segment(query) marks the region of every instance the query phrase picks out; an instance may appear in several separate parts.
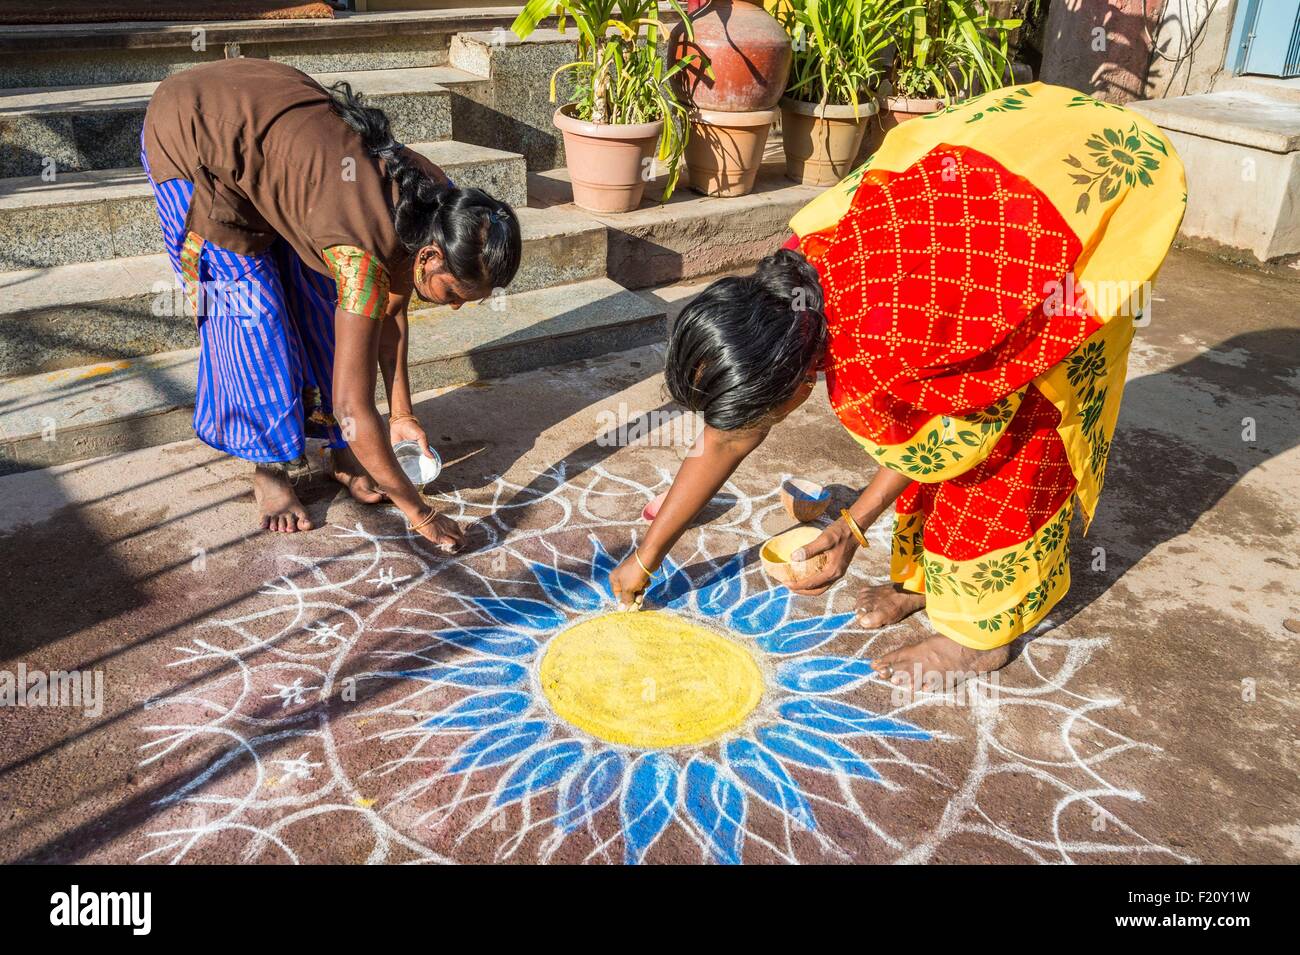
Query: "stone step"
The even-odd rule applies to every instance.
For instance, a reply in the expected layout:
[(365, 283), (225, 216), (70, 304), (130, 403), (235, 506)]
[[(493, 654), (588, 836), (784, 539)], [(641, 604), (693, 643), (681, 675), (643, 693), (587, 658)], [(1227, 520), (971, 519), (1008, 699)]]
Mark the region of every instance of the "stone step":
[[(576, 30), (570, 29), (564, 33), (551, 29), (538, 29), (523, 42), (507, 30), (460, 32), (451, 40), (447, 64), (470, 77), (484, 77), (482, 81), (462, 81), (450, 86), (456, 138), (508, 148), (525, 156), (529, 170), (545, 170), (565, 165), (562, 136), (552, 123), (556, 104), (550, 101), (550, 83), (554, 72), (576, 58)], [(558, 75), (556, 84), (557, 102), (566, 103), (572, 89), (572, 70)]]
[[(602, 277), (561, 287), (509, 295), (490, 306), (429, 310), (412, 319), (409, 362), (413, 391), (496, 377), (630, 348), (663, 339), (665, 308)], [(115, 361), (0, 381), (0, 474), (23, 471), (190, 438), (198, 354), (193, 348), (132, 360)]]
[[(133, 167), (59, 174), (52, 183), (36, 176), (0, 180), (0, 271), (39, 268), (149, 254), (161, 248), (161, 234), (151, 186), (139, 164)], [(518, 207), (527, 203), (525, 163), (520, 155), (445, 139), (435, 142), (415, 143), (411, 146), (445, 169), (456, 183), (478, 187)]]
[(458, 32), (506, 32), (518, 11), (518, 6), (464, 2), (459, 7), (436, 10), (337, 12), (330, 20), (250, 20), (238, 21), (83, 23), (5, 27), (0, 33), (0, 88), (50, 86), (68, 84), (155, 82), (198, 63), (239, 54), (285, 62), (307, 72), (369, 70), (435, 66), (447, 63), (450, 38)]
[[(192, 322), (179, 308), (178, 284), (165, 253), (0, 273), (0, 378), (134, 358), (193, 346), (195, 338)], [(514, 294), (605, 276), (605, 228), (588, 217), (569, 210), (517, 207), (523, 238), (522, 266), (509, 291)], [(427, 307), (417, 299), (412, 300), (413, 312)]]
[[(114, 169), (139, 165), (139, 144), (145, 109), (157, 85), (156, 81), (118, 84), (27, 88), (0, 90), (0, 177), (40, 176), (52, 167), (57, 173)], [(382, 108), (391, 118), (395, 135), (403, 142), (426, 142), (453, 138), (450, 93), (437, 83), (438, 67), (316, 73), (315, 78), (325, 86), (344, 79), (372, 105)]]
[[(793, 183), (784, 177), (784, 163), (778, 148), (769, 148), (752, 193), (738, 198), (710, 198), (690, 191), (686, 170), (668, 203), (660, 203), (664, 182), (662, 175), (647, 186), (646, 195), (639, 209), (616, 215), (586, 214), (606, 227), (608, 239), (607, 275), (627, 288), (636, 289), (669, 284), (703, 276), (745, 268), (778, 249), (790, 234), (788, 223), (792, 216), (821, 192), (823, 188)], [(529, 198), (535, 205), (576, 210), (567, 168), (529, 174)]]
[(1218, 91), (1238, 91), (1258, 94), (1271, 99), (1300, 105), (1300, 78), (1283, 78), (1263, 76), (1242, 75), (1222, 78), (1216, 85)]
[(1129, 105), (1165, 129), (1276, 153), (1288, 153), (1300, 149), (1300, 103), (1264, 94), (1255, 88), (1249, 88), (1136, 102)]
[(1162, 127), (1183, 162), (1187, 183), (1187, 210), (1180, 227), (1180, 236), (1194, 244), (1218, 250), (1245, 251), (1264, 263), (1300, 256), (1300, 226), (1296, 198), (1300, 193), (1300, 102), (1292, 97), (1296, 89), (1279, 80), (1277, 84), (1257, 83), (1216, 92), (1136, 102), (1127, 105)]

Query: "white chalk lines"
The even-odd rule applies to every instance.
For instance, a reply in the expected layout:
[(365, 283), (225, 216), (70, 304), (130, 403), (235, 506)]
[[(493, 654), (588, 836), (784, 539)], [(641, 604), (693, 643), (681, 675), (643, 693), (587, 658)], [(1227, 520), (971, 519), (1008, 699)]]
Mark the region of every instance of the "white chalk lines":
[[(166, 789), (147, 825), (144, 862), (634, 862), (667, 860), (734, 863), (959, 860), (962, 846), (998, 844), (1009, 861), (1068, 862), (1110, 859), (1191, 861), (1144, 838), (1124, 821), (1124, 810), (1143, 795), (1107, 775), (1133, 780), (1160, 758), (1159, 750), (1106, 728), (1106, 711), (1122, 701), (1084, 696), (1071, 685), (1107, 641), (1049, 634), (1031, 642), (989, 699), (977, 692), (959, 709), (930, 693), (892, 702), (890, 688), (870, 674), (864, 659), (905, 632), (863, 633), (851, 620), (855, 591), (888, 548), (892, 517), (870, 529), (874, 548), (841, 585), (816, 601), (770, 590), (753, 555), (780, 506), (776, 490), (755, 494), (729, 483), (710, 523), (687, 533), (650, 602), (750, 646), (766, 680), (763, 698), (742, 727), (699, 744), (651, 751), (601, 742), (557, 718), (540, 689), (537, 666), (550, 638), (573, 624), (610, 611), (606, 575), (642, 530), (640, 511), (670, 480), (662, 471), (650, 486), (594, 465), (569, 476), (562, 464), (523, 486), (499, 478), (487, 488), (445, 496), (447, 511), (474, 525), (474, 552), (452, 561), (433, 554), (412, 534), (378, 534), (360, 524), (296, 536), (284, 573), (222, 615), (194, 627), (159, 680), (175, 685), (146, 702), (141, 753), (146, 782)], [(918, 797), (935, 812), (922, 826), (898, 808)], [(1007, 780), (1035, 781), (1027, 806)]]

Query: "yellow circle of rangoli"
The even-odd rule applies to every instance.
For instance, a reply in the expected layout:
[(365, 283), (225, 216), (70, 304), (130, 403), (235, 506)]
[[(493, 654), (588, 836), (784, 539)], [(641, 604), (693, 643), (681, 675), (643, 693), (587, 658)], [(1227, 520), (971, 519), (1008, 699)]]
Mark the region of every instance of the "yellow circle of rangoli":
[(741, 645), (670, 613), (649, 611), (611, 613), (576, 625), (555, 637), (549, 644), (540, 666), (541, 687), (557, 716), (598, 738), (614, 744), (651, 748), (661, 748), (704, 742), (742, 723), (762, 697), (763, 678), (755, 659)]

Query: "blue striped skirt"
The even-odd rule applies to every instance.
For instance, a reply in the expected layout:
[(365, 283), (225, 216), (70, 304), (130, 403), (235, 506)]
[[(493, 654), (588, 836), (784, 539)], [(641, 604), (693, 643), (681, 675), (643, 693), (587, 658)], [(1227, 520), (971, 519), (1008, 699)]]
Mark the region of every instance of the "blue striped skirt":
[[(334, 345), (335, 281), (305, 266), (288, 244), (280, 238), (265, 254), (243, 256), (204, 241), (197, 254), (198, 328), (201, 349), (193, 426), (197, 436), (208, 445), (234, 456), (259, 463), (292, 462), (304, 456), (306, 437), (323, 439), (331, 448), (347, 446), (332, 415), (331, 389)], [(168, 256), (182, 284), (186, 281), (186, 243), (185, 221), (194, 190), (192, 182), (176, 178), (157, 184), (150, 175)], [(142, 160), (147, 174), (150, 170), (142, 148)]]

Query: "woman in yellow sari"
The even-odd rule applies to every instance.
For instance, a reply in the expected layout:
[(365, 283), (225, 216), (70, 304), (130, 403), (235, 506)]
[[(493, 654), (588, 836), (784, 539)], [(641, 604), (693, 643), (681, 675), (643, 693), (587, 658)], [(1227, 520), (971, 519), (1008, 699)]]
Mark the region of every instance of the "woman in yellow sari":
[(622, 603), (634, 604), (680, 534), (769, 430), (809, 396), (819, 370), (825, 370), (832, 409), (856, 440), (881, 466), (855, 503), (797, 558), (826, 555), (823, 566), (791, 589), (820, 594), (845, 574), (870, 525), (892, 504), (896, 510), (888, 586), (864, 588), (857, 605), (865, 627), (886, 626), (923, 607), (938, 635), (874, 660), (876, 669), (897, 684), (928, 683), (1003, 666), (1010, 643), (1041, 621), (1069, 588), (1068, 535), (1077, 500), (1085, 528), (1095, 512), (1121, 399), (1134, 322), (1181, 221), (1186, 198), (1182, 165), (1160, 130), (1139, 115), (1066, 89), (1037, 84), (997, 91), (895, 128), (865, 166), (801, 210), (790, 223), (795, 237), (751, 275), (716, 281), (684, 309), (670, 332), (665, 375), (671, 393), (706, 422), (696, 454), (687, 457), (644, 540), (613, 573), (612, 584)]

